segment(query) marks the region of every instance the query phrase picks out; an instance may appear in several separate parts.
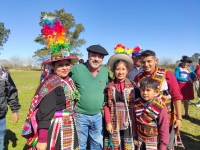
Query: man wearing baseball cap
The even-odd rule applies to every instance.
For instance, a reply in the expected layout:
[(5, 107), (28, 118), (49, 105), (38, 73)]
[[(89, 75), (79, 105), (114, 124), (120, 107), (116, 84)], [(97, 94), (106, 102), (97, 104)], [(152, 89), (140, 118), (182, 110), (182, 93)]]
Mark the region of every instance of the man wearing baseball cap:
[(79, 143), (79, 150), (86, 150), (88, 136), (89, 136), (90, 150), (103, 150), (103, 145), (102, 122), (102, 116), (101, 112), (104, 99), (104, 95), (103, 92), (109, 77), (108, 71), (105, 67), (101, 66), (104, 56), (108, 55), (106, 49), (99, 45), (93, 45), (87, 48), (88, 54), (88, 59), (85, 63), (76, 65), (72, 69), (70, 75), (75, 83), (77, 88), (81, 95), (80, 100), (76, 104), (75, 108), (76, 114), (76, 127), (78, 135)]
[(131, 72), (128, 73), (127, 78), (131, 79), (129, 80), (134, 80), (135, 76), (144, 70), (142, 69), (141, 64), (141, 57), (140, 57), (142, 49), (140, 51), (134, 52), (132, 54), (132, 58), (134, 62), (134, 67)]

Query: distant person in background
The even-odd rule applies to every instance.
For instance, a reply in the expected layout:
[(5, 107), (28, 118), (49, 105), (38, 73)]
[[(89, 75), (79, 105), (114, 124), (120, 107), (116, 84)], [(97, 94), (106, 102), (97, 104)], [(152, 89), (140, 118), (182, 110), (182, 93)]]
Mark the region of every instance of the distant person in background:
[(8, 110), (7, 105), (7, 104), (9, 105), (12, 112), (12, 123), (15, 124), (17, 123), (19, 118), (18, 115), (18, 111), (21, 107), (19, 103), (18, 96), (18, 92), (16, 87), (12, 79), (8, 73), (2, 68), (0, 68), (0, 150), (4, 150), (4, 139), (6, 131), (6, 115)]
[(200, 59), (199, 57), (198, 64), (196, 67), (195, 72), (198, 78), (200, 78)]
[(9, 69), (8, 67), (5, 67), (5, 71), (10, 74)]
[(79, 64), (83, 64), (84, 62), (83, 58), (82, 60), (81, 58), (79, 61)]
[(196, 75), (193, 68), (189, 66), (191, 65), (188, 65), (192, 62), (188, 56), (183, 56), (181, 60), (179, 60), (183, 63), (179, 67), (175, 68), (175, 72), (174, 73), (179, 83), (179, 85), (181, 92), (183, 96), (184, 106), (185, 110), (185, 114), (184, 117), (188, 119), (190, 118), (189, 114), (188, 113), (188, 100), (193, 100), (194, 98), (193, 82), (196, 77)]
[(45, 62), (48, 60), (46, 60), (42, 62), (42, 69), (43, 67), (42, 73), (40, 79), (40, 83), (42, 83), (45, 78), (50, 74), (52, 73), (52, 67), (50, 65), (46, 65)]
[(139, 73), (142, 72), (143, 68), (142, 70), (141, 63), (141, 57), (140, 56), (142, 51), (141, 47), (137, 47), (139, 48), (139, 50), (132, 53), (132, 58), (134, 62), (134, 68), (128, 73), (127, 78), (131, 79), (129, 80), (134, 80), (135, 76)]
[[(200, 83), (199, 85), (200, 79), (200, 59), (199, 57), (198, 64), (196, 67), (195, 72), (197, 76), (197, 79), (194, 83), (196, 91), (200, 90), (199, 89)], [(200, 96), (199, 98), (200, 94), (198, 97), (198, 102), (196, 104), (197, 107), (200, 107)]]

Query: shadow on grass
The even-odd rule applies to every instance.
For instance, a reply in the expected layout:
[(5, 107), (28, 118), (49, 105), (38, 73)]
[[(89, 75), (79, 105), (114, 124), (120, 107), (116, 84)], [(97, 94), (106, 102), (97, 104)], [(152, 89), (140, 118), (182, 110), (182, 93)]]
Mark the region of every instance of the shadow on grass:
[(200, 119), (196, 119), (196, 118), (190, 116), (190, 118), (189, 119), (184, 117), (183, 115), (183, 118), (189, 121), (194, 124), (199, 125), (200, 125)]
[(10, 130), (6, 130), (5, 141), (5, 150), (8, 150), (8, 146), (10, 142), (13, 144), (11, 144), (14, 149), (17, 145), (17, 140), (18, 140), (15, 133)]
[(23, 150), (27, 150), (28, 148), (28, 146), (26, 145), (24, 145)]
[[(187, 133), (183, 131), (180, 132), (183, 143), (185, 147), (185, 150), (198, 150), (200, 147), (200, 134), (199, 136), (195, 136), (189, 133)], [(181, 148), (175, 148), (175, 150), (184, 150)]]

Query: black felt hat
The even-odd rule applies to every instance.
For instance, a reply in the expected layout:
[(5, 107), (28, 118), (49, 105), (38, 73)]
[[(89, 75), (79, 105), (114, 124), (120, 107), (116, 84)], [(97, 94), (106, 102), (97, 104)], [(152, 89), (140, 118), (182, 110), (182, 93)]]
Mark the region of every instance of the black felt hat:
[(89, 52), (96, 53), (103, 55), (108, 55), (108, 51), (107, 53), (106, 49), (99, 45), (93, 45), (87, 48), (88, 53)]
[(186, 61), (190, 63), (192, 62), (188, 56), (183, 56), (181, 60), (179, 61), (183, 62), (181, 61)]

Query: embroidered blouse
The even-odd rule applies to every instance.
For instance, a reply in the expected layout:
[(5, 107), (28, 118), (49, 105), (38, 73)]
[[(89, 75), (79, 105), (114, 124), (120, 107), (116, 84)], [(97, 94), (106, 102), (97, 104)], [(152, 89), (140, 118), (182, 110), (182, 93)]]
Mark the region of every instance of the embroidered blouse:
[(39, 137), (39, 142), (47, 142), (48, 134), (48, 129), (50, 125), (52, 119), (54, 115), (57, 110), (62, 110), (66, 108), (66, 99), (64, 93), (63, 87), (59, 86), (52, 91), (43, 98), (39, 105), (39, 108), (36, 115), (38, 123)]
[(196, 77), (196, 75), (193, 69), (190, 67), (191, 72), (184, 70), (180, 67), (178, 67), (176, 68), (174, 73), (176, 77), (179, 82), (186, 82), (186, 80), (187, 80), (192, 82)]

